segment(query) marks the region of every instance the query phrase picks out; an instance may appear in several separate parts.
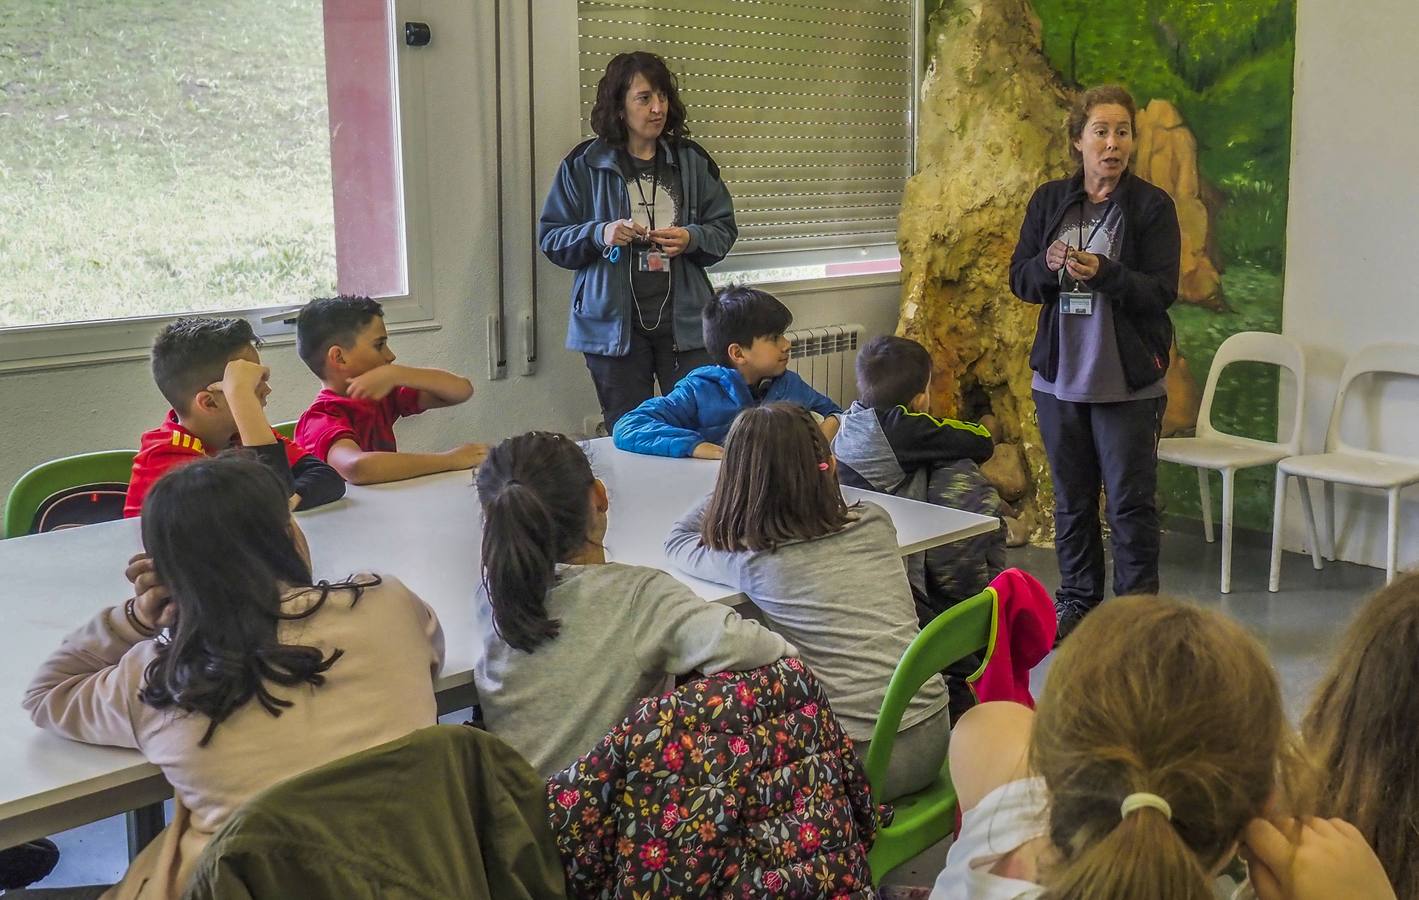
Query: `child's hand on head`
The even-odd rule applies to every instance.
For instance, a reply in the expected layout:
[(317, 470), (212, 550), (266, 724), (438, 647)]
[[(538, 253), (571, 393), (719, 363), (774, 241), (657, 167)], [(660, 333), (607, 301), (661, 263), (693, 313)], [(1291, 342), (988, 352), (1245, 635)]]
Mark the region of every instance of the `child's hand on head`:
[(348, 383), (347, 390), (348, 395), (353, 398), (380, 401), (400, 385), (401, 369), (391, 364), (379, 366), (351, 379)]
[(219, 382), (209, 386), (209, 390), (222, 393), (230, 403), (233, 398), (254, 396), (262, 400), (270, 393), (266, 383), (269, 378), (269, 367), (243, 359), (233, 359), (226, 364), (223, 379)]
[(176, 608), (165, 585), (158, 578), (151, 558), (146, 553), (138, 553), (131, 558), (125, 572), (125, 576), (133, 586), (135, 599), (133, 613), (145, 627), (156, 630), (173, 625), (176, 621)]
[(1358, 829), (1343, 820), (1315, 818), (1303, 821), (1281, 820), (1274, 824), (1264, 819), (1255, 819), (1246, 828), (1243, 839), (1251, 884), (1259, 900), (1332, 900), (1336, 898), (1354, 898), (1358, 900), (1391, 900), (1396, 896), (1382, 865)]

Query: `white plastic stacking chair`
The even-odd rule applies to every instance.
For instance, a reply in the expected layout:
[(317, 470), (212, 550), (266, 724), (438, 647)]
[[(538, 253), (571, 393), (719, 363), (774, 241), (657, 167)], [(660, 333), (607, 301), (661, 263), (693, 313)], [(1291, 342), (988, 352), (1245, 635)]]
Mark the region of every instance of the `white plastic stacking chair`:
[[(1204, 391), (1195, 436), (1160, 440), (1158, 455), (1160, 459), (1197, 468), (1205, 537), (1208, 543), (1214, 542), (1208, 470), (1218, 470), (1222, 477), (1222, 536), (1221, 593), (1230, 593), (1235, 477), (1240, 469), (1272, 464), (1286, 457), (1299, 454), (1306, 377), (1304, 356), (1299, 346), (1281, 335), (1263, 332), (1241, 332), (1228, 337), (1216, 351)], [(1231, 435), (1217, 430), (1210, 420), (1211, 410), (1220, 374), (1229, 365), (1241, 362), (1261, 362), (1289, 370), (1297, 383), (1295, 410), (1290, 437), (1284, 441), (1273, 442)]]
[(1419, 482), (1419, 459), (1351, 446), (1343, 439), (1340, 429), (1342, 413), (1355, 380), (1370, 374), (1387, 374), (1419, 377), (1419, 344), (1384, 342), (1364, 347), (1345, 365), (1328, 426), (1324, 453), (1290, 457), (1278, 463), (1269, 588), (1272, 592), (1279, 589), (1280, 560), (1285, 478), (1292, 475), (1299, 480), (1317, 570), (1321, 567), (1307, 483), (1307, 478), (1324, 482), (1323, 512), (1326, 525), (1326, 556), (1333, 560), (1336, 554), (1334, 484), (1384, 490), (1388, 497), (1387, 555), (1386, 569), (1387, 581), (1393, 580), (1397, 567), (1398, 525), (1400, 493), (1404, 487)]

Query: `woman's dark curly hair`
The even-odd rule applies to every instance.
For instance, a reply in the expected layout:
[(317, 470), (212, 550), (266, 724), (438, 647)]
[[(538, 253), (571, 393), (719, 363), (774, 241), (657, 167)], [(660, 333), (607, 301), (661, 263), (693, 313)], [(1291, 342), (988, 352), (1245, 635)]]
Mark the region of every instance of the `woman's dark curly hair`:
[(679, 96), (677, 79), (660, 56), (649, 52), (636, 51), (617, 55), (608, 63), (605, 73), (598, 83), (596, 100), (591, 113), (590, 121), (594, 133), (612, 146), (625, 146), (628, 136), (623, 116), (626, 96), (636, 75), (643, 75), (653, 88), (665, 94), (668, 106), (665, 126), (661, 136), (673, 142), (689, 136), (684, 105)]

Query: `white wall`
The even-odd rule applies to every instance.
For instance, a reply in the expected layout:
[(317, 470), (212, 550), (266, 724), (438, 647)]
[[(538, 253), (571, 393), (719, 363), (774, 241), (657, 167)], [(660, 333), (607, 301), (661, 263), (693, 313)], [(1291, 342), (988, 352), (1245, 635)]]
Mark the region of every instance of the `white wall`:
[[(1419, 69), (1414, 64), (1414, 48), (1419, 45), (1419, 5), (1412, 0), (1367, 0), (1363, 3), (1299, 0), (1294, 113), (1283, 332), (1303, 345), (1309, 363), (1306, 452), (1320, 452), (1338, 377), (1346, 357), (1365, 344), (1383, 340), (1419, 342), (1419, 118), (1413, 114), (1419, 95)], [(1391, 381), (1370, 387), (1374, 397), (1347, 419), (1347, 437), (1383, 449), (1419, 456), (1419, 384)], [(1384, 565), (1385, 504), (1382, 495), (1341, 491), (1337, 497), (1339, 556), (1372, 565)], [(1413, 490), (1403, 508), (1401, 527), (1400, 566), (1419, 563), (1419, 490)], [(1305, 531), (1294, 486), (1288, 499), (1287, 546), (1299, 550)]]
[[(541, 261), (537, 272), (541, 318), (538, 372), (521, 377), (510, 348), (509, 378), (489, 383), (487, 376), (486, 318), (495, 303), (497, 278), (491, 4), (448, 4), (423, 16), (434, 27), (435, 41), (423, 51), (429, 104), (427, 114), (434, 298), (438, 329), (394, 335), (390, 345), (406, 363), (443, 367), (473, 376), (478, 392), (470, 404), (410, 419), (398, 427), (402, 448), (441, 449), (465, 440), (493, 440), (535, 427), (579, 431), (584, 418), (598, 410), (582, 357), (563, 349), (571, 275)], [(48, 459), (89, 450), (136, 446), (139, 433), (158, 424), (166, 410), (142, 359), (0, 375), (0, 497), (29, 467)], [(509, 202), (524, 202), (534, 184), (538, 205), (558, 162), (576, 139), (576, 55), (541, 48), (538, 68), (536, 167), (516, 164), (528, 153), (525, 142), (510, 140), (505, 177)], [(889, 284), (788, 289), (783, 296), (801, 326), (857, 320), (875, 334), (895, 328), (899, 289)], [(268, 410), (272, 422), (295, 418), (319, 388), (288, 343), (269, 344), (262, 357), (271, 366), (274, 391)], [(539, 42), (575, 42), (575, 4), (558, 1), (561, 24), (539, 21)], [(506, 290), (508, 317), (517, 318), (530, 304), (528, 272), (510, 269)], [(505, 51), (510, 71), (528, 71), (515, 22), (507, 26)], [(505, 89), (505, 122), (520, 115), (508, 94), (525, 94), (525, 86), (511, 82)], [(531, 220), (525, 212), (517, 217), (519, 234)], [(518, 329), (509, 327), (509, 344), (516, 344)]]

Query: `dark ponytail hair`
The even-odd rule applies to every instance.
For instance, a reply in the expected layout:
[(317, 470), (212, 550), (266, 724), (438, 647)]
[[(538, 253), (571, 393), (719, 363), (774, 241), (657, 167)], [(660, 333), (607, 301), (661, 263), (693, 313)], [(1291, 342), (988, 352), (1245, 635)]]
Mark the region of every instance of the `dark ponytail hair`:
[(478, 470), (476, 482), (483, 513), (482, 555), (485, 591), (493, 611), (493, 620), (497, 633), (509, 646), (529, 653), (559, 634), (560, 621), (547, 617), (546, 596), (554, 584), (556, 564), (571, 556), (587, 542), (591, 513), (590, 492), (595, 479), (583, 449), (564, 435), (548, 432), (531, 432), (508, 439), (492, 449)]
[[(1051, 668), (1032, 726), (1029, 768), (1045, 779), (1049, 797), (1048, 834), (1061, 860), (1043, 872), (1044, 896), (1052, 900), (1149, 897), (1159, 900), (1212, 900), (1210, 869), (1221, 862), (1250, 819), (1260, 815), (1272, 796), (1285, 814), (1310, 814), (1313, 781), (1295, 733), (1286, 718), (1276, 677), (1261, 645), (1239, 624), (1219, 613), (1158, 596), (1119, 597), (1093, 610), (1060, 649)], [(1122, 800), (1137, 791), (1157, 794), (1171, 806), (1171, 818), (1150, 806), (1122, 815)]]
[[(327, 657), (316, 647), (280, 643), (277, 632), (280, 621), (310, 617), (320, 609), (333, 589), (351, 589), (356, 603), (362, 590), (380, 581), (314, 584), (309, 566), (297, 546), (285, 488), (275, 474), (244, 452), (182, 465), (160, 478), (144, 499), (141, 527), (144, 547), (177, 608), (176, 623), (146, 669), (139, 699), (155, 709), (171, 708), (204, 715), (211, 721), (198, 746), (206, 746), (223, 720), (254, 698), (275, 717), (293, 703), (272, 694), (266, 684), (322, 686), (326, 672), (344, 653), (337, 648)], [(282, 600), (292, 589), (317, 588), (320, 597), (304, 612), (288, 615), (281, 611)]]

